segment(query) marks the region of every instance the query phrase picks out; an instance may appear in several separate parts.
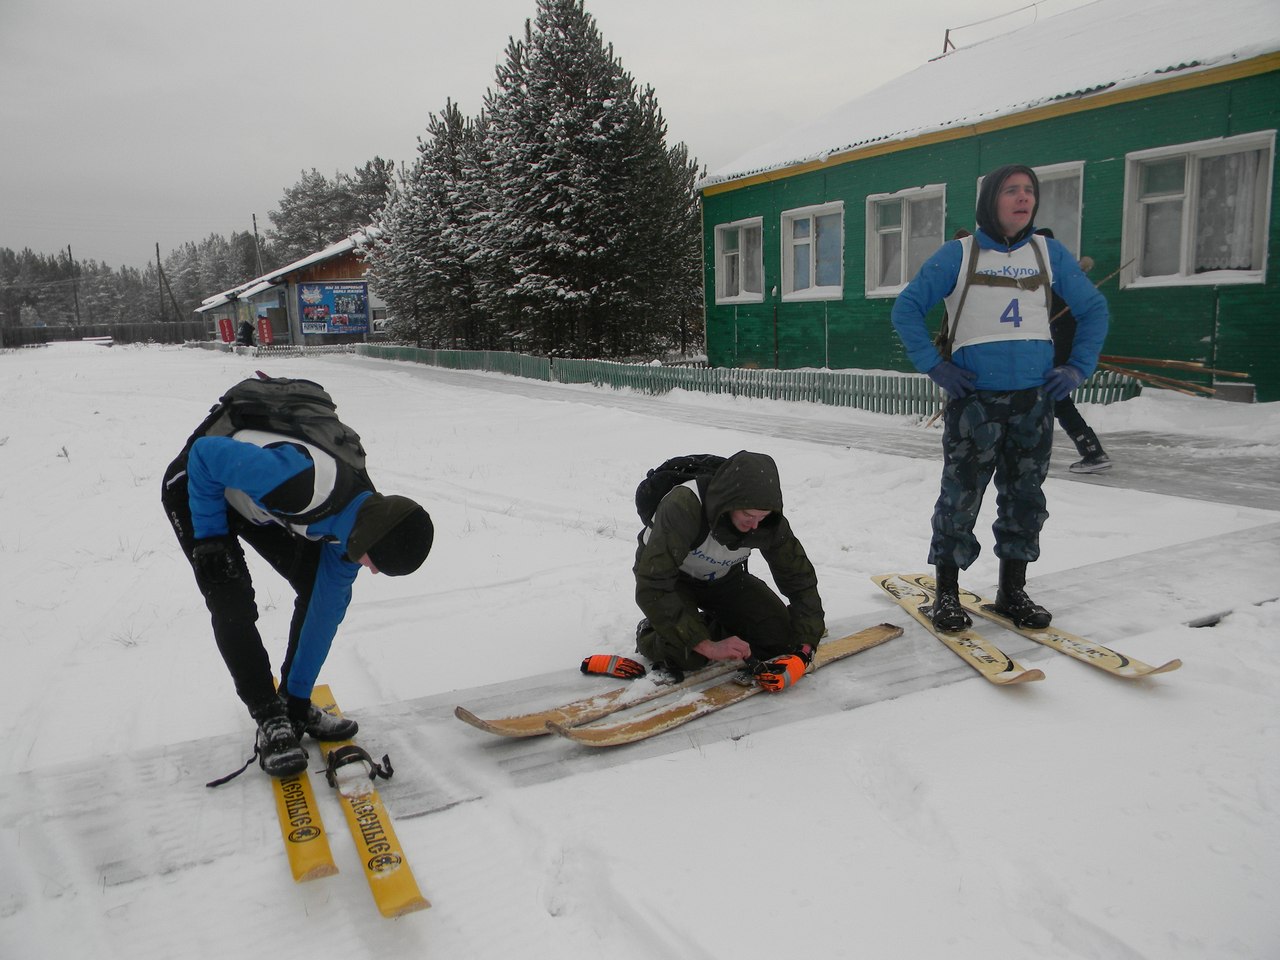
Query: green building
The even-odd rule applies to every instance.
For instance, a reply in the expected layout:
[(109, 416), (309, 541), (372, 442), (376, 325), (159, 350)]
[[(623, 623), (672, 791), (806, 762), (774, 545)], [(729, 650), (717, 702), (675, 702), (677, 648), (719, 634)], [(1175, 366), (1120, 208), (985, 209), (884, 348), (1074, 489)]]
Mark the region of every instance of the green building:
[(1280, 238), (1275, 131), (1280, 124), (1280, 4), (1274, 0), (1101, 0), (946, 54), (847, 104), (824, 119), (755, 149), (700, 182), (703, 205), (707, 352), (712, 366), (912, 371), (889, 322), (893, 300), (927, 257), (961, 228), (972, 230), (980, 176), (1003, 163), (1024, 163), (1036, 169), (1043, 187), (1037, 225), (1047, 226), (1077, 255), (1087, 255), (1113, 314), (1106, 355), (1204, 363), (1207, 368), (1248, 373), (1247, 383), (1203, 372), (1173, 372), (1234, 399), (1280, 400), (1280, 284), (1267, 263)]

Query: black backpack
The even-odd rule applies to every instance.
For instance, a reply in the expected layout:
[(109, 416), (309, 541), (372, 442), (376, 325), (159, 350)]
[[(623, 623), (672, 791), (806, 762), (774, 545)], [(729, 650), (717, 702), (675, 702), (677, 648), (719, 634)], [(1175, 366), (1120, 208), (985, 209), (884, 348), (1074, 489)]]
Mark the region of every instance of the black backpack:
[(257, 377), (243, 380), (228, 390), (211, 409), (210, 414), (188, 441), (187, 448), (202, 436), (228, 436), (245, 429), (266, 431), (305, 441), (332, 455), (340, 467), (333, 495), (318, 509), (296, 519), (310, 523), (329, 513), (329, 505), (345, 503), (358, 489), (374, 489), (366, 470), (366, 454), (357, 433), (338, 418), (334, 400), (321, 385), (310, 380), (269, 377), (259, 372)]
[(651, 523), (659, 503), (672, 489), (691, 480), (710, 477), (728, 458), (713, 454), (694, 454), (675, 457), (649, 470), (636, 489), (635, 498), (636, 508), (641, 521), (646, 527)]

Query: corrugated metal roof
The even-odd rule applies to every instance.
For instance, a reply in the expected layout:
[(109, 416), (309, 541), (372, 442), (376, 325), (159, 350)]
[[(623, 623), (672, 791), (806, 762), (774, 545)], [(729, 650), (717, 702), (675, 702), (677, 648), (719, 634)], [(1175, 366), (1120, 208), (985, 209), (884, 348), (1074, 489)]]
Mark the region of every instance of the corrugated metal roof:
[(903, 140), (1008, 116), (1052, 103), (1157, 82), (1170, 76), (1219, 67), (1280, 51), (1280, 3), (1275, 0), (1099, 0), (939, 57), (855, 99), (823, 117), (753, 149), (699, 181), (698, 189), (827, 159), (868, 145)]

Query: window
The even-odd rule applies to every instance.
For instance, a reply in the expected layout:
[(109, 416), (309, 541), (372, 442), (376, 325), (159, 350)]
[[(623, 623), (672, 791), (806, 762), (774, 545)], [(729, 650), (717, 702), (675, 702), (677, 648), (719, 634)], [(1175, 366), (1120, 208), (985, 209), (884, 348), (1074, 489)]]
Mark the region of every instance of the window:
[(1061, 243), (1077, 258), (1081, 257), (1080, 244), (1082, 204), (1083, 163), (1069, 163), (1051, 166), (1033, 168), (1040, 185), (1039, 202), (1035, 222), (1036, 228), (1047, 227), (1053, 231), (1055, 239)]
[(781, 228), (783, 299), (840, 299), (843, 295), (843, 201), (831, 204), (788, 211), (782, 215)]
[(1140, 152), (1126, 155), (1125, 213), (1123, 231), (1123, 285), (1259, 283), (1265, 279), (1266, 240), (1269, 232), (1270, 176), (1274, 161), (1275, 130)]
[(715, 230), (716, 303), (759, 302), (763, 300), (762, 223), (761, 217), (718, 226)]
[(923, 264), (944, 242), (945, 185), (932, 185), (926, 187), (905, 189), (892, 194), (871, 195), (867, 199), (866, 296), (896, 296), (915, 275)]
[[(1082, 162), (1072, 162), (1033, 168), (1039, 184), (1039, 195), (1035, 223), (1036, 228), (1048, 228), (1053, 231), (1055, 239), (1061, 243), (1076, 257), (1080, 256), (1080, 243), (1082, 204)], [(981, 197), (981, 185), (985, 177), (979, 177), (977, 195)]]

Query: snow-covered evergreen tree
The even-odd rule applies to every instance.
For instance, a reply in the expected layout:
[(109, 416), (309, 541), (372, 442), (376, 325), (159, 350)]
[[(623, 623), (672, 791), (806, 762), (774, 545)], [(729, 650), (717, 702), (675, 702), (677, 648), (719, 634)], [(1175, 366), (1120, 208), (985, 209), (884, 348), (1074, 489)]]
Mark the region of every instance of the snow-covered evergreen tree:
[(418, 158), (391, 195), (378, 217), (379, 233), (366, 248), (372, 283), (392, 316), (391, 333), (433, 347), (485, 349), (496, 345), (480, 326), (474, 280), (472, 225), (480, 191), (475, 179), (481, 175), (477, 155), (480, 121), (470, 121), (450, 100), (440, 114), (430, 116), (426, 139), (419, 139)]
[(315, 169), (302, 172), (302, 178), (285, 192), (278, 209), (267, 213), (273, 227), (268, 233), (268, 240), (284, 264), (304, 257), (346, 238), (370, 224), (379, 208), (383, 206), (393, 178), (393, 163), (376, 157), (355, 171), (354, 176), (337, 173), (332, 181)]
[(632, 79), (605, 43), (581, 0), (538, 0), (538, 10), (520, 41), (512, 40), (487, 100), (491, 215), (478, 221), (481, 302), (519, 348), (553, 355), (618, 356), (674, 343), (681, 318), (671, 304), (685, 302), (684, 289), (700, 290), (700, 269), (691, 270), (685, 253), (691, 241), (696, 248), (697, 222), (686, 154), (665, 147), (665, 127), (651, 90), (638, 95)]

